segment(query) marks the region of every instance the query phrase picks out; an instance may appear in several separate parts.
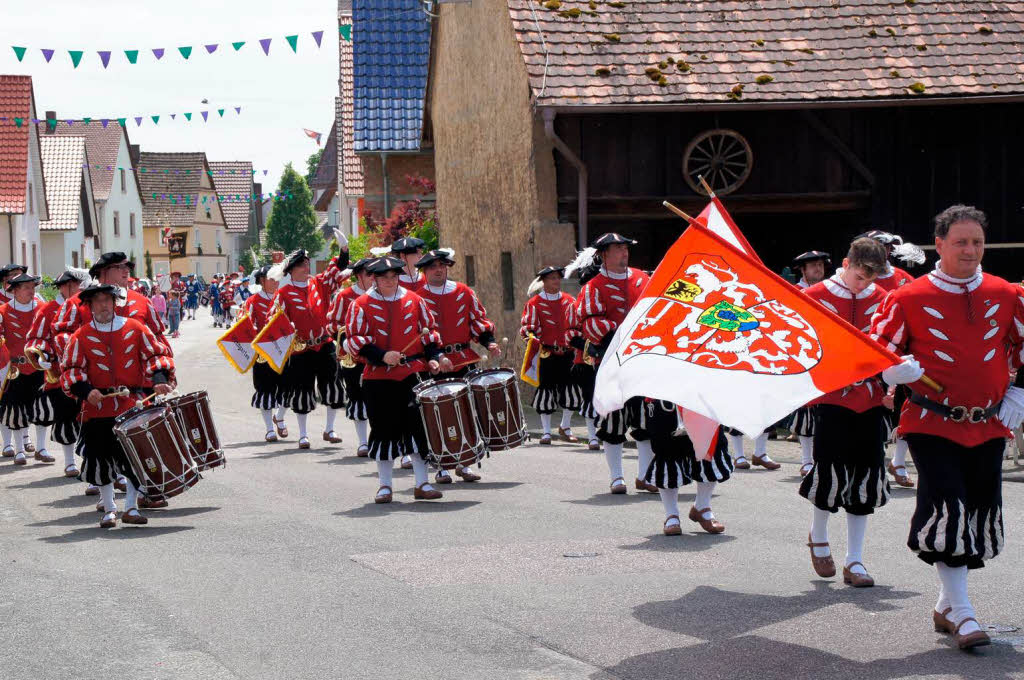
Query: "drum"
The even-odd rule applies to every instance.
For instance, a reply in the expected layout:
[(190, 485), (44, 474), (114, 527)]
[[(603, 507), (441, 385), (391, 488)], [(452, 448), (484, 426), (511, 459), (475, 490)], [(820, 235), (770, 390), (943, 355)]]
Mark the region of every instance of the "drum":
[(413, 391), (419, 407), (427, 438), (429, 452), (425, 457), (428, 463), (435, 467), (448, 470), (475, 464), (485, 454), (485, 447), (479, 431), (470, 396), (469, 386), (462, 379), (442, 379), (423, 382), (416, 386)]
[(465, 378), (470, 387), (481, 433), (489, 450), (502, 450), (518, 447), (526, 439), (527, 427), (521, 404), (516, 373), (510, 368), (490, 368), (471, 371)]
[(189, 447), (181, 431), (178, 419), (166, 405), (161, 404), (132, 409), (115, 419), (114, 430), (141, 485), (140, 492), (152, 500), (166, 499), (180, 494), (198, 482), (200, 477), (198, 468), (192, 458)]
[(199, 470), (203, 471), (226, 465), (226, 460), (212, 416), (207, 392), (202, 390), (171, 399), (166, 402), (177, 418), (186, 442)]

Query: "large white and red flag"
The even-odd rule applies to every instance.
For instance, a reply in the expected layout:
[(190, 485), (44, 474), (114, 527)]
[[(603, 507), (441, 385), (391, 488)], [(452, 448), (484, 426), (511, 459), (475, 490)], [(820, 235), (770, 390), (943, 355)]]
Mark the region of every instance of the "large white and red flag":
[(757, 262), (761, 263), (760, 259), (717, 197), (712, 196), (711, 201), (699, 215), (696, 219), (713, 232), (734, 247), (748, 255)]
[(256, 353), (265, 359), (270, 366), (278, 373), (282, 372), (291, 354), (296, 336), (296, 330), (282, 309), (278, 309), (271, 317), (263, 328), (252, 341), (252, 346)]
[(256, 337), (257, 333), (248, 315), (244, 313), (217, 341), (218, 346), (226, 358), (240, 373), (244, 373), (250, 369), (257, 358), (257, 354), (251, 344)]
[(621, 408), (628, 398), (639, 395), (671, 401), (679, 406), (754, 436), (808, 401), (876, 374), (900, 360), (766, 268), (754, 255), (741, 251), (726, 239), (699, 224), (688, 228), (671, 248), (651, 278), (645, 292), (618, 329), (599, 367), (593, 403), (600, 414)]

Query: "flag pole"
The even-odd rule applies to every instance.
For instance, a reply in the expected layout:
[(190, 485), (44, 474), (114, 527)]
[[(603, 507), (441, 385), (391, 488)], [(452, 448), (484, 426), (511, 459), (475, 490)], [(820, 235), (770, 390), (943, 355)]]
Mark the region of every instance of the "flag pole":
[(667, 201), (663, 201), (663, 206), (685, 220), (690, 224), (699, 224), (697, 220), (684, 212), (669, 202)]
[(702, 175), (698, 175), (698, 179), (700, 183), (705, 190), (708, 194), (709, 198), (716, 199), (716, 194), (712, 188), (705, 180)]

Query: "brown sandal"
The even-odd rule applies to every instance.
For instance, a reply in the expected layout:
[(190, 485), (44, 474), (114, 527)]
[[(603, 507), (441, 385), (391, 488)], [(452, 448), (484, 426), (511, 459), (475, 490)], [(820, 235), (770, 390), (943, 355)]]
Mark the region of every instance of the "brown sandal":
[(956, 626), (946, 616), (952, 611), (952, 607), (947, 607), (942, 613), (938, 612), (933, 609), (932, 611), (934, 628), (935, 632), (953, 634), (956, 632)]
[(699, 524), (705, 532), (712, 534), (722, 534), (725, 530), (724, 525), (715, 518), (709, 519), (704, 519), (704, 513), (709, 511), (711, 508), (698, 509), (694, 506), (691, 506), (688, 516), (690, 520)]
[(866, 571), (866, 567), (861, 562), (857, 561), (844, 566), (843, 573), (843, 577), (844, 583), (856, 588), (874, 587), (874, 580), (868, 573), (861, 574), (851, 571), (852, 566), (860, 565)]
[[(887, 470), (894, 479), (895, 483), (900, 486), (906, 488), (914, 488), (915, 484), (907, 473), (905, 466), (894, 466), (891, 460), (887, 465)], [(898, 472), (902, 469), (902, 473)]]
[[(392, 488), (386, 485), (382, 485), (375, 496), (374, 501), (377, 504), (386, 504), (392, 502)], [(382, 495), (380, 492), (387, 488), (387, 493)]]
[[(666, 518), (663, 530), (664, 535), (669, 536), (677, 536), (682, 534), (681, 527), (678, 515), (671, 515)], [(669, 527), (668, 521), (674, 518), (678, 521)]]
[(968, 634), (960, 634), (960, 629), (965, 623), (972, 621), (978, 623), (976, 619), (972, 617), (968, 617), (956, 624), (955, 635), (956, 642), (959, 649), (964, 650), (991, 644), (991, 639), (987, 633), (983, 630), (979, 630)]
[(809, 533), (807, 545), (810, 549), (813, 569), (817, 575), (823, 578), (827, 578), (835, 576), (836, 572), (835, 564), (831, 555), (823, 557), (817, 557), (814, 553), (814, 548), (821, 547), (829, 547), (829, 543), (814, 543)]

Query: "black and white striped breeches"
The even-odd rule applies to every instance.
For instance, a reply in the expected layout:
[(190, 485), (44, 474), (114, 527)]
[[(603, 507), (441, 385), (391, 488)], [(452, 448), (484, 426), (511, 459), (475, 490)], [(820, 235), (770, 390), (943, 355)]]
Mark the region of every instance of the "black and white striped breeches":
[(21, 373), (17, 378), (8, 381), (0, 401), (0, 423), (11, 429), (22, 429), (35, 422), (35, 400), (40, 397), (44, 376), (41, 371), (36, 371), (30, 374)]
[(890, 487), (884, 471), (884, 408), (877, 407), (861, 413), (836, 405), (820, 404), (815, 407), (815, 423), (813, 447), (814, 466), (801, 482), (799, 493), (820, 509), (836, 512), (841, 508), (854, 515), (870, 515), (873, 510), (886, 504), (890, 495)]
[(596, 370), (594, 367), (584, 363), (574, 364), (570, 370), (570, 379), (577, 388), (581, 401), (578, 412), (583, 417), (589, 419), (595, 419), (599, 416), (593, 407), (593, 395), (596, 378)]
[(647, 411), (643, 408), (645, 397), (639, 396), (630, 398), (622, 408), (596, 418), (597, 436), (601, 441), (613, 444), (620, 444), (625, 442), (627, 432), (632, 434), (635, 440), (644, 440), (650, 437), (644, 432)]
[(413, 387), (420, 381), (414, 373), (403, 380), (363, 380), (363, 396), (368, 409), (368, 417), (370, 430), (368, 439), (369, 457), (379, 461), (393, 460), (406, 455), (424, 455), (427, 451), (427, 440), (420, 411), (413, 394)]
[(264, 410), (271, 410), (283, 405), (286, 394), (283, 375), (278, 374), (266, 362), (256, 362), (252, 368), (252, 379), (254, 391), (251, 401), (252, 407)]
[(549, 414), (554, 412), (558, 409), (575, 410), (579, 409), (583, 402), (582, 390), (571, 377), (572, 361), (572, 354), (552, 354), (546, 358), (540, 359), (540, 383), (536, 390), (532, 404), (534, 409), (541, 414)]
[(695, 482), (724, 482), (730, 478), (733, 470), (733, 462), (728, 450), (728, 444), (723, 432), (719, 429), (714, 452), (710, 459), (705, 458), (704, 451), (697, 455), (689, 435), (676, 433), (681, 425), (674, 405), (669, 402), (654, 401), (645, 404), (646, 413), (644, 434), (649, 436), (654, 457), (644, 475), (645, 480), (661, 489), (674, 489)]
[(367, 420), (368, 416), (366, 404), (363, 396), (362, 383), (363, 363), (357, 362), (355, 366), (349, 368), (343, 367), (339, 368), (344, 384), (347, 398), (346, 415), (350, 420)]
[(335, 346), (333, 342), (329, 342), (316, 351), (309, 350), (291, 356), (283, 374), (288, 394), (286, 404), (295, 412), (300, 414), (312, 412), (315, 408), (318, 400), (327, 407), (336, 409), (344, 406), (344, 386), (335, 355)]
[(814, 437), (814, 406), (806, 406), (798, 409), (794, 412), (791, 430), (794, 434), (803, 437)]
[(52, 439), (61, 444), (75, 444), (79, 436), (80, 426), (78, 420), (80, 409), (80, 404), (78, 400), (67, 396), (60, 387), (41, 391), (33, 403), (33, 422), (39, 425), (48, 426), (52, 425)]
[[(965, 447), (943, 437), (921, 434), (907, 434), (905, 438), (918, 472), (918, 486), (915, 511), (912, 517), (907, 546), (928, 564), (940, 562), (952, 567), (981, 568), (986, 560), (999, 555), (1004, 543), (1001, 489), (1002, 460), (1006, 441), (998, 437), (975, 447)], [(972, 427), (968, 422), (960, 427)]]

